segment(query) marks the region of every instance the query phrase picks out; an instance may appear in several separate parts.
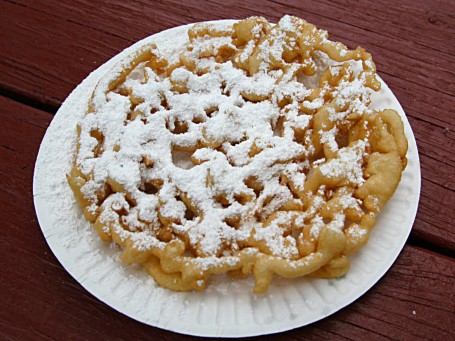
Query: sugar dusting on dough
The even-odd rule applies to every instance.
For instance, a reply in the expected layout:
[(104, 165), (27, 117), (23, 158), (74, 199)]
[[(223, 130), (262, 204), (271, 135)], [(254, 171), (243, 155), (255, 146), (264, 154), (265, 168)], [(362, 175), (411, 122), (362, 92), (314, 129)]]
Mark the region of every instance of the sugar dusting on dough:
[[(116, 71), (102, 78), (93, 98), (95, 112), (86, 114), (81, 121), (80, 151), (76, 161), (85, 174), (93, 173), (93, 178), (81, 188), (86, 198), (96, 198), (96, 193), (110, 179), (122, 185), (138, 204), (130, 210), (127, 222), (133, 232), (122, 231), (122, 236), (133, 235), (137, 242), (135, 246), (140, 250), (163, 244), (155, 235), (160, 223), (157, 215), (148, 213), (147, 224), (142, 223), (146, 211), (156, 212), (173, 221), (171, 226), (176, 233), (185, 233), (200, 252), (209, 257), (230, 250), (234, 253), (251, 237), (253, 229), (256, 240), (265, 242), (273, 255), (288, 259), (298, 256), (296, 240), (283, 234), (278, 221), (266, 227), (256, 221), (255, 216), (267, 217), (288, 202), (293, 201), (293, 194), (280, 178), (284, 174), (301, 189), (310, 163), (300, 161), (311, 156), (312, 150), (304, 147), (295, 137), (295, 129), (306, 130), (313, 117), (298, 111), (296, 103), (312, 92), (304, 83), (279, 71), (265, 72), (271, 61), (281, 59), (286, 33), (295, 29), (289, 17), (285, 16), (280, 22), (281, 29), (274, 31), (274, 44), (262, 47), (260, 72), (252, 76), (234, 66), (230, 61), (220, 64), (212, 58), (200, 59), (196, 57), (225, 46), (233, 47), (230, 37), (196, 37), (187, 56), (200, 69), (207, 68), (211, 71), (199, 76), (182, 67), (173, 70), (169, 78), (163, 79), (150, 68), (138, 65), (139, 72), (130, 74), (121, 87), (142, 102), (135, 108), (142, 112), (141, 119), (128, 120), (131, 104), (127, 96), (114, 92), (104, 94), (103, 90), (116, 75)], [(339, 150), (338, 157), (319, 166), (321, 173), (327, 177), (339, 177), (343, 175), (353, 184), (360, 185), (364, 181), (361, 167), (364, 147), (359, 141), (357, 147)], [(342, 83), (335, 92), (340, 94), (341, 107), (355, 97), (354, 107), (348, 106), (342, 118), (354, 110), (363, 113), (369, 97), (362, 80), (358, 80), (354, 85)], [(210, 140), (224, 150), (206, 147), (198, 149), (191, 155), (199, 164), (176, 162), (175, 149), (189, 148), (203, 140)], [(258, 199), (240, 203), (238, 198), (255, 197), (255, 192), (245, 184), (251, 176), (264, 186)], [(338, 150), (335, 129), (322, 133), (321, 142), (328, 143), (333, 152)], [(112, 208), (116, 201), (104, 201), (101, 219), (115, 221), (116, 214)], [(185, 217), (186, 207), (179, 198), (184, 194), (200, 214), (190, 220)], [(143, 192), (144, 185), (158, 178), (163, 182), (156, 195)], [(104, 135), (102, 155), (95, 156), (93, 151), (98, 142), (91, 134), (95, 129)], [(185, 82), (188, 92), (182, 94), (172, 90), (173, 82)], [(245, 99), (245, 94), (254, 94), (271, 98), (265, 101), (252, 102)], [(284, 120), (284, 132), (281, 137), (274, 132), (279, 119)], [(231, 227), (226, 221), (241, 217), (240, 228)], [(153, 167), (143, 167), (144, 157), (153, 161)], [(307, 104), (315, 108), (322, 106), (323, 101), (315, 101)], [(289, 104), (283, 108), (278, 103), (287, 97)], [(184, 132), (174, 132), (177, 126), (185, 124)], [(255, 155), (249, 155), (253, 145), (259, 150)], [(157, 46), (165, 58), (170, 58), (162, 47)], [(325, 67), (327, 62), (320, 55), (321, 65)], [(208, 177), (215, 179), (211, 185), (207, 186)], [(224, 198), (226, 204), (220, 205), (219, 196)], [(115, 70), (120, 70), (126, 66), (120, 63)], [(290, 225), (291, 218), (280, 223)], [(146, 74), (147, 81), (140, 76), (141, 72)]]

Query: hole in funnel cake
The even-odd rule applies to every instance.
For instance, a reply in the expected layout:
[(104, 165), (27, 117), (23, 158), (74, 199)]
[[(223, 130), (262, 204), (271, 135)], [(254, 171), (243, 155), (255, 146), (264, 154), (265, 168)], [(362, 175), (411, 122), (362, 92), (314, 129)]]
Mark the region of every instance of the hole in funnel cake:
[(171, 132), (174, 134), (183, 134), (187, 132), (188, 132), (188, 123), (183, 121), (181, 121), (177, 118), (176, 117), (172, 118), (171, 116), (166, 122), (166, 128)]
[[(285, 16), (274, 26), (264, 18), (253, 17), (233, 23), (197, 23), (188, 30), (188, 43), (178, 52), (171, 41), (163, 42), (164, 46), (145, 44), (107, 73), (96, 85), (85, 117), (78, 123), (78, 147), (68, 182), (87, 219), (92, 222), (103, 240), (113, 240), (123, 247), (122, 261), (141, 264), (161, 286), (178, 291), (203, 290), (215, 274), (242, 272), (255, 278), (255, 294), (264, 293), (275, 276), (294, 278), (307, 275), (328, 278), (343, 276), (349, 269), (348, 256), (366, 244), (377, 217), (399, 184), (406, 161), (407, 142), (400, 116), (393, 110), (374, 111), (368, 108), (371, 94), (381, 88), (371, 55), (362, 48), (350, 50), (343, 44), (331, 41), (326, 32), (297, 17)], [(143, 217), (151, 228), (144, 228)], [(113, 192), (103, 190), (108, 184)]]
[(220, 207), (227, 208), (231, 205), (231, 204), (227, 197), (228, 196), (224, 193), (220, 193), (220, 194), (215, 195), (214, 200), (222, 206)]
[(195, 217), (195, 215), (193, 211), (188, 207), (187, 206), (185, 212), (184, 216), (186, 220), (193, 220)]
[(258, 197), (259, 197), (261, 193), (261, 192), (264, 188), (263, 184), (262, 184), (259, 182), (257, 180), (254, 176), (249, 176), (244, 182), (247, 187), (253, 190), (257, 198)]
[(221, 88), (221, 93), (227, 96), (229, 96), (229, 94), (230, 94), (228, 89), (226, 87), (226, 81), (223, 81), (221, 84), (220, 90)]
[(163, 93), (161, 96), (161, 100), (160, 105), (165, 109), (170, 109), (169, 106), (168, 101), (165, 95)]
[(207, 117), (210, 118), (215, 114), (216, 114), (216, 112), (220, 109), (216, 106), (213, 106), (206, 108), (205, 111)]
[(160, 189), (162, 184), (160, 184), (155, 181), (149, 181), (145, 183), (144, 184), (144, 190), (143, 188), (144, 193), (149, 194), (156, 194), (158, 193)]
[(190, 169), (194, 167), (195, 166), (193, 162), (191, 157), (193, 153), (194, 152), (190, 151), (180, 150), (175, 147), (173, 147), (172, 152), (172, 162), (176, 167), (184, 169)]
[(148, 168), (152, 168), (154, 164), (153, 159), (150, 157), (146, 155), (142, 157), (142, 163)]
[(192, 119), (192, 122), (195, 124), (200, 124), (204, 122), (205, 120), (202, 118), (204, 117), (196, 116)]
[(184, 209), (184, 214), (183, 216), (185, 220), (190, 221), (194, 220), (198, 215), (197, 209), (191, 205), (190, 200), (187, 198), (182, 194), (175, 196), (175, 199), (179, 202), (183, 203), (185, 208)]
[(225, 223), (231, 227), (235, 229), (238, 229), (240, 225), (240, 222), (241, 218), (239, 215), (235, 215), (231, 217), (226, 217), (224, 220)]
[(348, 146), (349, 140), (347, 134), (337, 134), (335, 137), (335, 142), (337, 146), (338, 149), (340, 149)]
[(252, 200), (252, 196), (245, 193), (242, 193), (238, 194), (234, 194), (234, 200), (241, 204), (241, 205), (245, 205), (248, 202)]
[(96, 158), (97, 157), (101, 154), (103, 148), (104, 140), (104, 135), (98, 130), (92, 130), (89, 135), (97, 140), (97, 144), (96, 145), (93, 149), (93, 152)]
[(283, 116), (279, 116), (274, 125), (272, 124), (271, 124), (274, 136), (282, 136), (284, 127), (284, 118)]
[[(127, 115), (127, 121), (134, 121), (138, 116), (142, 114), (142, 112), (138, 110), (136, 110), (137, 105), (139, 104), (137, 100), (134, 103), (131, 99), (131, 97), (130, 96), (130, 101), (131, 103), (130, 108)], [(126, 121), (125, 124), (127, 123)]]

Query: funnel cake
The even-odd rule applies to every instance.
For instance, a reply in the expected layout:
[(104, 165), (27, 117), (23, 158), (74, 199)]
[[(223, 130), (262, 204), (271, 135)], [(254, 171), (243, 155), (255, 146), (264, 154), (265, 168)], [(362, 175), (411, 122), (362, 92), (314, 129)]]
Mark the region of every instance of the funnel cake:
[(86, 114), (77, 127), (78, 137), (74, 162), (67, 179), (78, 203), (102, 239), (115, 242), (123, 248), (121, 258), (126, 264), (140, 263), (160, 285), (173, 290), (203, 290), (212, 275), (224, 273), (245, 276), (253, 273), (255, 280), (254, 293), (264, 293), (275, 275), (292, 278), (308, 275), (327, 278), (343, 276), (349, 269), (349, 255), (366, 244), (377, 217), (398, 186), (406, 163), (407, 142), (399, 115), (393, 110), (373, 111), (368, 108), (371, 94), (381, 88), (371, 55), (361, 48), (349, 51), (343, 44), (329, 40), (326, 32), (296, 17), (285, 16), (274, 26), (261, 17), (252, 17), (233, 24), (198, 23), (189, 28), (186, 49), (170, 55), (162, 54), (158, 46), (149, 43), (117, 65), (100, 80), (93, 92)]

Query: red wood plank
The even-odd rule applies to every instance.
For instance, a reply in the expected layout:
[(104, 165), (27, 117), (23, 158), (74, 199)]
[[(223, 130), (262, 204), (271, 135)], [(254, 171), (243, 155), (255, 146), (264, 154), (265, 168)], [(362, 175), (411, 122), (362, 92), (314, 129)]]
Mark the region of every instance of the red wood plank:
[[(35, 218), (31, 190), (34, 160), (41, 140), (47, 126), (52, 119), (52, 115), (5, 98), (0, 96), (0, 152), (2, 185), (0, 189), (0, 215), (2, 219), (2, 237), (0, 241), (0, 290), (3, 294), (0, 298), (0, 340), (103, 339), (138, 339), (189, 340), (193, 337), (179, 335), (141, 324), (118, 313), (93, 297), (68, 275), (52, 254), (45, 242)], [(284, 337), (295, 340), (344, 339), (386, 339), (449, 339), (455, 332), (454, 310), (455, 260), (416, 247), (406, 246), (397, 261), (383, 279), (358, 301), (332, 316), (312, 325), (281, 334), (264, 337), (265, 340), (278, 340)]]
[(0, 1), (0, 87), (57, 108), (65, 97), (94, 69), (100, 64), (131, 44), (131, 42), (113, 35), (93, 29), (84, 25), (50, 13), (32, 9), (23, 5), (4, 1)]

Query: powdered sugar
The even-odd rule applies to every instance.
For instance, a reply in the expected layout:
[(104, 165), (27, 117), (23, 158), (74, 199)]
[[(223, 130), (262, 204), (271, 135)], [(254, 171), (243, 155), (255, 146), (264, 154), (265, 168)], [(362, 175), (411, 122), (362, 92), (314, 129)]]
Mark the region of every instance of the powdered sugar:
[[(286, 174), (296, 188), (302, 188), (306, 176), (300, 162), (294, 162), (311, 153), (294, 140), (294, 129), (306, 130), (312, 116), (299, 113), (295, 101), (311, 93), (302, 83), (280, 73), (261, 72), (250, 77), (243, 71), (234, 67), (230, 61), (220, 64), (208, 57), (206, 66), (212, 71), (199, 76), (182, 67), (176, 68), (168, 79), (161, 80), (150, 68), (138, 65), (137, 70), (128, 76), (122, 88), (140, 102), (135, 109), (140, 111), (141, 119), (129, 120), (130, 104), (127, 97), (116, 93), (103, 94), (98, 88), (108, 88), (112, 75), (105, 76), (95, 92), (95, 113), (88, 113), (81, 122), (81, 142), (77, 162), (85, 174), (93, 172), (93, 178), (81, 188), (86, 197), (90, 197), (109, 180), (119, 183), (136, 202), (139, 212), (145, 212), (150, 204), (149, 196), (140, 190), (150, 180), (159, 178), (162, 183), (152, 206), (163, 216), (174, 221), (173, 228), (177, 231), (187, 231), (192, 245), (197, 245), (203, 254), (215, 255), (228, 244), (235, 249), (248, 238), (251, 229), (262, 229), (253, 218), (256, 211), (263, 219), (294, 198), (288, 188), (279, 182), (280, 174)], [(271, 231), (269, 227), (257, 233), (255, 237), (264, 239), (274, 254), (287, 258), (296, 254), (295, 242), (288, 240), (284, 248), (280, 230)], [(203, 37), (194, 38), (189, 57), (194, 59), (231, 43), (228, 37)], [(176, 158), (177, 152), (172, 148), (190, 148), (206, 138), (215, 146), (223, 144), (224, 152), (210, 148), (198, 148), (191, 156), (200, 163), (192, 166), (189, 156), (185, 165)], [(250, 197), (256, 194), (244, 183), (251, 175), (265, 187), (256, 201), (238, 202), (236, 197)], [(189, 220), (185, 218), (186, 206), (175, 198), (183, 192), (198, 212), (204, 212), (203, 216)], [(265, 50), (277, 59), (285, 42), (280, 38), (284, 31), (277, 31), (277, 44)], [(104, 137), (101, 155), (94, 155), (93, 150), (98, 142), (92, 135), (93, 130), (100, 131)], [(275, 136), (273, 128), (279, 117), (286, 119), (283, 137)], [(237, 231), (223, 221), (235, 216), (240, 217), (243, 228)], [(241, 96), (250, 94), (271, 97), (272, 101), (249, 102)], [(183, 94), (172, 91), (172, 82), (183, 83), (188, 90)], [(128, 218), (128, 225), (141, 227), (137, 214)], [(285, 97), (291, 102), (284, 111), (276, 104)], [(140, 166), (145, 157), (153, 161), (153, 167)], [(220, 207), (216, 199), (223, 196), (227, 207)], [(284, 30), (291, 30), (293, 25), (284, 18)], [(255, 156), (251, 155), (252, 144), (260, 150)], [(186, 129), (181, 133), (173, 132), (184, 123)], [(215, 181), (211, 186), (207, 186), (208, 173)], [(150, 222), (156, 221), (156, 214), (148, 213)], [(110, 211), (110, 204), (104, 203), (103, 210)], [(264, 61), (270, 60), (266, 53)], [(161, 105), (164, 98), (167, 106)], [(153, 53), (159, 53), (159, 46)]]
[(355, 142), (355, 144), (349, 148), (343, 148), (338, 151), (337, 157), (320, 166), (319, 168), (321, 172), (326, 178), (339, 179), (339, 181), (346, 181), (350, 184), (357, 185), (361, 185), (365, 181), (362, 168), (363, 158), (363, 154), (365, 150), (366, 143), (361, 140)]

